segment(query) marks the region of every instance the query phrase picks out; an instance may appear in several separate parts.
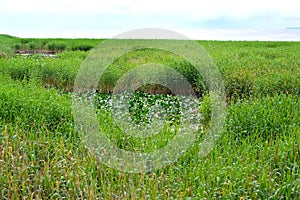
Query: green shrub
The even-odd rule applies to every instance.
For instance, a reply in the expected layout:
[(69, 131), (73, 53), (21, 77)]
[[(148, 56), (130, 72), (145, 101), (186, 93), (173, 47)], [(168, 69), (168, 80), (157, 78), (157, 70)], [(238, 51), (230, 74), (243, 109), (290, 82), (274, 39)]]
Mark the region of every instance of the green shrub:
[(82, 51), (88, 51), (92, 49), (94, 47), (92, 45), (84, 44), (80, 44), (82, 45), (77, 45), (72, 47), (72, 51), (79, 51), (77, 50)]
[(15, 43), (14, 45), (13, 43), (13, 48), (16, 50), (20, 50), (22, 46), (20, 43)]
[(51, 50), (52, 51), (61, 51), (65, 50), (67, 46), (66, 45), (65, 43), (61, 42), (51, 42), (47, 44), (47, 49)]
[(30, 43), (29, 41), (26, 45), (26, 49), (33, 50), (39, 49), (39, 46), (36, 42), (32, 41)]

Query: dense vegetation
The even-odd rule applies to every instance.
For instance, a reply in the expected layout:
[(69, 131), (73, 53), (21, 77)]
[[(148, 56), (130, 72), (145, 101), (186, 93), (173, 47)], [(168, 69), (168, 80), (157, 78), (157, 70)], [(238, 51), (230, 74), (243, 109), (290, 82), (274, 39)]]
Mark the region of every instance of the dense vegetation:
[[(99, 83), (104, 93), (95, 95), (95, 100), (99, 113), (99, 118), (106, 122), (109, 137), (119, 147), (127, 150), (149, 152), (166, 145), (175, 135), (167, 128), (153, 138), (137, 139), (127, 135), (115, 126), (106, 112), (109, 106), (110, 93), (119, 77), (134, 66), (149, 62), (157, 62), (174, 67), (187, 78), (196, 92), (203, 100), (199, 107), (204, 119), (200, 120), (204, 128), (197, 133), (197, 141), (178, 161), (159, 170), (148, 173), (133, 174), (116, 171), (98, 162), (95, 155), (90, 154), (79, 138), (79, 133), (75, 131), (71, 108), (73, 87), (76, 74), (82, 62), (93, 48), (103, 40), (77, 39), (31, 39), (17, 38), (0, 34), (0, 109), (0, 199), (68, 198), (101, 199), (203, 199), (299, 199), (300, 195), (299, 144), (300, 140), (300, 42), (244, 42), (198, 41), (208, 51), (221, 73), (225, 84), (227, 99), (227, 115), (224, 130), (213, 150), (205, 157), (198, 159), (199, 146), (207, 130), (211, 115), (209, 96), (201, 77), (197, 75), (188, 62), (167, 52), (151, 50), (141, 50), (129, 53), (116, 60), (109, 68)], [(147, 119), (145, 113), (153, 103), (150, 99), (159, 100), (163, 106), (174, 105), (168, 114), (172, 120), (179, 120), (175, 97), (165, 93), (170, 93), (166, 88), (155, 86), (148, 86), (142, 89), (132, 101), (131, 113), (135, 113), (132, 118), (138, 123)], [(54, 58), (38, 54), (24, 56), (15, 54), (16, 50), (31, 50), (37, 53), (43, 50), (50, 50), (58, 53)]]
[(64, 50), (71, 51), (87, 51), (92, 49), (96, 45), (104, 39), (57, 39), (47, 38), (43, 39), (31, 38), (19, 38), (3, 34), (0, 34), (0, 57), (7, 57), (11, 56), (16, 52), (24, 51), (31, 52), (42, 52), (49, 51), (54, 53), (59, 52), (66, 51)]

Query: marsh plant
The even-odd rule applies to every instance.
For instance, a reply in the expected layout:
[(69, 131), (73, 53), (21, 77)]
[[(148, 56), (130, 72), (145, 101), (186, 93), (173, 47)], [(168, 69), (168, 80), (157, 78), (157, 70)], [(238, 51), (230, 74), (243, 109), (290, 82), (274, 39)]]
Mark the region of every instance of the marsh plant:
[[(224, 131), (208, 155), (200, 159), (198, 154), (202, 141), (208, 133), (205, 124), (210, 122), (211, 116), (209, 95), (204, 92), (204, 97), (197, 102), (187, 97), (180, 98), (171, 94), (135, 93), (123, 100), (115, 94), (92, 93), (88, 95), (92, 101), (99, 124), (105, 130), (110, 141), (120, 148), (133, 152), (152, 152), (165, 146), (177, 135), (176, 126), (184, 122), (184, 110), (189, 111), (190, 103), (200, 111), (202, 124), (197, 127), (196, 140), (176, 162), (148, 173), (125, 173), (109, 167), (99, 162), (98, 157), (87, 149), (80, 139), (80, 132), (76, 131), (71, 106), (73, 97), (70, 93), (75, 76), (87, 52), (69, 51), (78, 44), (84, 43), (96, 46), (100, 40), (63, 40), (66, 44), (66, 51), (58, 54), (56, 58), (27, 57), (15, 56), (10, 53), (14, 44), (20, 44), (22, 49), (33, 40), (0, 36), (0, 51), (5, 52), (5, 57), (0, 60), (0, 199), (38, 199), (42, 198), (57, 199), (273, 199), (299, 199), (300, 195), (299, 147), (300, 137), (300, 108), (299, 104), (300, 84), (300, 62), (299, 58), (300, 42), (240, 42), (198, 41), (209, 53), (220, 70), (224, 79), (227, 99), (227, 113)], [(150, 54), (154, 50), (144, 50), (125, 55), (112, 64), (110, 74), (120, 78), (122, 73), (132, 67), (135, 61), (139, 63), (146, 59), (155, 60), (161, 55), (160, 62), (179, 67), (186, 66), (181, 59), (171, 61), (169, 54)], [(146, 128), (156, 118), (169, 121), (160, 132), (149, 137), (139, 138), (124, 131), (115, 123), (118, 117), (123, 120), (122, 112), (114, 113), (120, 109), (117, 102), (132, 102), (125, 107), (129, 114), (126, 119), (133, 126), (143, 123)], [(139, 54), (140, 61), (133, 60), (134, 54)], [(48, 74), (52, 75), (54, 81), (45, 78)], [(113, 84), (114, 76), (108, 76)], [(41, 38), (35, 40), (42, 43)]]

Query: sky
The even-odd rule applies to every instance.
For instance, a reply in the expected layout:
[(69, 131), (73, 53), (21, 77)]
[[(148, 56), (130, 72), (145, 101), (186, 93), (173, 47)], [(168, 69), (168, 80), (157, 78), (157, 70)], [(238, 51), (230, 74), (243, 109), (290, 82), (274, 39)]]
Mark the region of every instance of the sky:
[[(216, 0), (110, 0), (13, 0), (0, 0), (0, 33), (4, 33), (22, 37), (112, 37), (116, 34), (133, 29), (148, 28), (159, 28), (180, 31), (194, 36), (202, 30), (202, 35), (210, 36), (216, 34), (231, 35), (237, 31), (243, 32), (249, 34), (256, 32), (256, 34), (260, 33), (264, 30), (276, 30), (276, 34), (283, 34), (277, 30), (284, 30), (289, 27), (300, 27), (300, 0), (294, 0)], [(269, 32), (264, 32), (265, 36)]]

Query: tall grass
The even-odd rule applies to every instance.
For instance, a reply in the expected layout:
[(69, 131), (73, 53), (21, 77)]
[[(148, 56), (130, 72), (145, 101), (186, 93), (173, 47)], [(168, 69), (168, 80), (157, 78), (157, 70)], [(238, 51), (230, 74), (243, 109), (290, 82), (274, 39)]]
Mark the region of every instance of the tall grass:
[[(10, 79), (6, 77), (2, 77), (0, 83), (0, 105), (1, 127), (5, 126), (5, 124), (10, 123), (14, 125), (22, 126), (24, 128), (28, 128), (28, 130), (38, 130), (39, 128), (43, 128), (54, 131), (61, 128), (69, 127), (72, 120), (70, 106), (70, 95), (58, 94), (56, 90), (52, 89), (45, 91), (42, 87), (38, 86), (33, 82), (28, 83), (24, 81), (20, 82), (15, 82)], [(59, 131), (69, 131), (63, 129)]]
[[(226, 95), (229, 101), (236, 101), (239, 99), (247, 99), (251, 97), (256, 97), (280, 94), (285, 94), (300, 95), (300, 77), (299, 68), (300, 64), (298, 52), (300, 49), (300, 44), (296, 42), (236, 42), (198, 41), (208, 52), (222, 74), (226, 90)], [(9, 74), (16, 79), (31, 78), (37, 79), (46, 86), (54, 86), (61, 90), (71, 91), (74, 80), (77, 72), (83, 59), (88, 55), (88, 52), (73, 52), (67, 51), (58, 55), (57, 59), (49, 58), (32, 59), (37, 56), (27, 58), (16, 56), (1, 60), (1, 71)], [(103, 92), (111, 92), (116, 82), (124, 73), (133, 68), (140, 65), (151, 62), (173, 67), (187, 78), (196, 93), (200, 96), (204, 94), (207, 89), (201, 77), (190, 64), (183, 59), (168, 52), (147, 49), (131, 52), (117, 59), (106, 71), (99, 83)], [(68, 45), (74, 44), (79, 45), (81, 40), (76, 41), (59, 39), (55, 40), (53, 38), (53, 43), (65, 43)], [(154, 91), (165, 91), (163, 87), (155, 86), (146, 88), (149, 92)], [(83, 40), (91, 46), (95, 47), (98, 40)], [(31, 40), (22, 39), (22, 41), (30, 42)]]
[[(89, 152), (80, 139), (79, 134), (74, 128), (73, 116), (71, 110), (71, 94), (61, 91), (72, 91), (72, 85), (77, 71), (88, 52), (68, 51), (58, 54), (56, 58), (47, 58), (35, 55), (27, 57), (15, 56), (0, 59), (0, 199), (37, 199), (41, 198), (58, 199), (228, 199), (299, 199), (300, 195), (299, 146), (300, 136), (299, 75), (298, 43), (256, 42), (221, 42), (199, 41), (209, 52), (222, 73), (226, 86), (226, 92), (228, 96), (227, 117), (223, 132), (213, 149), (208, 155), (200, 159), (197, 153), (206, 134), (211, 114), (209, 95), (204, 96), (199, 108), (203, 118), (202, 122), (203, 128), (197, 134), (196, 142), (173, 164), (148, 173), (131, 174), (117, 171), (102, 164), (93, 153)], [(196, 90), (205, 91), (201, 77), (197, 77), (189, 69), (189, 64), (179, 58), (164, 52), (155, 53), (152, 49), (130, 53), (116, 60), (106, 73), (107, 80), (101, 81), (109, 92), (116, 79), (128, 70), (139, 64), (156, 61), (173, 66), (186, 76)], [(167, 128), (155, 137), (142, 140), (126, 135), (103, 110), (108, 109), (110, 94), (96, 94), (95, 104), (99, 111), (98, 116), (102, 127), (106, 127), (108, 137), (118, 146), (126, 150), (148, 152), (166, 145), (175, 135)], [(145, 114), (153, 103), (160, 99), (164, 106), (176, 105), (175, 97), (169, 95), (137, 94), (137, 98), (132, 100), (132, 115), (139, 122), (147, 119)], [(169, 111), (170, 116), (176, 115), (176, 109)], [(138, 109), (139, 105), (147, 105), (141, 109)], [(12, 39), (11, 44), (20, 39)]]
[(14, 51), (23, 50), (29, 50), (33, 51), (40, 52), (44, 50), (48, 50), (56, 52), (60, 52), (64, 50), (75, 51), (79, 50), (82, 51), (87, 51), (93, 48), (101, 42), (104, 40), (102, 39), (69, 39), (55, 38), (57, 39), (47, 38), (40, 39), (34, 38), (21, 38), (10, 36), (11, 35), (0, 34), (0, 51), (7, 52), (8, 49), (9, 51), (9, 56), (13, 55)]
[[(229, 106), (226, 126), (223, 134), (210, 154), (202, 159), (198, 158), (199, 145), (201, 141), (201, 134), (194, 146), (174, 164), (148, 174), (132, 174), (122, 173), (98, 163), (96, 157), (88, 152), (81, 142), (73, 128), (70, 101), (71, 96), (59, 94), (53, 89), (46, 91), (32, 83), (14, 82), (7, 78), (2, 80), (8, 84), (1, 84), (1, 155), (1, 194), (3, 198), (39, 198), (43, 197), (56, 198), (146, 199), (153, 198), (161, 199), (182, 198), (250, 198), (275, 199), (287, 197), (297, 199), (299, 195), (299, 142), (300, 133), (299, 114), (300, 110), (298, 98), (290, 96), (281, 95), (274, 98), (266, 97), (261, 100), (245, 101)], [(138, 145), (140, 141), (135, 141), (131, 138), (126, 138), (121, 131), (117, 143), (122, 148), (132, 150), (132, 144)], [(156, 141), (158, 146), (165, 144), (166, 135)], [(277, 137), (268, 137), (273, 135)]]

